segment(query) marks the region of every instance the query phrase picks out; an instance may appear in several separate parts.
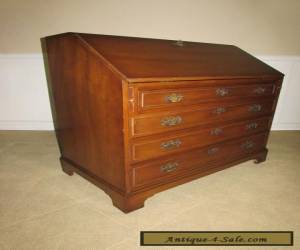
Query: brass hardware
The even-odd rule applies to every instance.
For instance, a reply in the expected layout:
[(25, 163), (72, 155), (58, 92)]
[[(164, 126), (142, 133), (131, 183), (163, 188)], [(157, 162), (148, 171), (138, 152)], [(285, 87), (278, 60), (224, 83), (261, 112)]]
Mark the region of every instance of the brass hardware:
[(169, 150), (180, 147), (181, 143), (182, 143), (181, 140), (177, 139), (176, 140), (172, 140), (165, 142), (161, 143), (161, 148), (167, 150)]
[(265, 92), (265, 88), (261, 87), (259, 87), (255, 89), (252, 91), (256, 94), (263, 94)]
[(219, 115), (220, 114), (226, 112), (226, 108), (224, 107), (219, 107), (217, 108), (212, 112)]
[(164, 126), (174, 126), (180, 124), (182, 122), (182, 118), (179, 116), (174, 116), (170, 117), (166, 117), (161, 120), (161, 125)]
[(241, 148), (247, 150), (248, 150), (254, 147), (255, 145), (255, 143), (251, 141), (246, 141), (245, 143), (241, 144)]
[(215, 147), (208, 149), (208, 155), (212, 155), (215, 154), (219, 151), (219, 148)]
[(219, 135), (223, 133), (223, 129), (221, 128), (216, 128), (211, 130), (211, 135)]
[(216, 91), (216, 95), (219, 96), (225, 96), (229, 94), (229, 90), (226, 88), (217, 88)]
[(252, 123), (250, 123), (246, 125), (246, 130), (250, 130), (255, 129), (258, 127), (258, 124), (254, 122)]
[(254, 104), (254, 105), (249, 106), (248, 110), (251, 112), (260, 112), (262, 108), (262, 106), (258, 104)]
[(172, 172), (176, 170), (179, 164), (178, 162), (169, 162), (171, 163), (167, 163), (163, 165), (160, 167), (160, 171), (166, 173)]
[(176, 46), (183, 47), (184, 45), (183, 41), (181, 40), (177, 40), (175, 43)]
[(180, 94), (173, 93), (171, 94), (166, 97), (166, 101), (169, 102), (174, 103), (179, 102), (183, 100), (183, 96), (184, 95)]

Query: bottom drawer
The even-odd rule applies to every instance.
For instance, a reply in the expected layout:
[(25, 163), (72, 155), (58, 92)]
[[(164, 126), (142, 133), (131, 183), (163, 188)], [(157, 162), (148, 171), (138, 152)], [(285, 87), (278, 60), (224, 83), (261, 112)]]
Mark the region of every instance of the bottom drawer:
[(214, 167), (214, 163), (220, 161), (224, 164), (243, 157), (255, 152), (262, 150), (265, 146), (267, 137), (267, 133), (263, 133), (226, 142), (216, 144), (203, 148), (183, 153), (166, 158), (163, 160), (158, 160), (136, 166), (132, 168), (132, 185), (134, 189), (149, 185), (166, 181), (169, 178), (173, 178), (182, 174), (186, 174), (186, 172), (197, 169), (205, 171), (206, 170)]

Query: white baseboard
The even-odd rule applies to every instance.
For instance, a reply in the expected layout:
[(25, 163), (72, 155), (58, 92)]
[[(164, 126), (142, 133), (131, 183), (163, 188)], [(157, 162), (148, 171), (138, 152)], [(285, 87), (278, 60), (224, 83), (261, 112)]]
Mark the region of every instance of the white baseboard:
[[(53, 130), (53, 125), (49, 101), (42, 54), (0, 54), (0, 130)], [(273, 123), (272, 130), (300, 130), (300, 60), (300, 56), (282, 56), (262, 55), (257, 57), (261, 60), (277, 69), (285, 74), (284, 81)]]
[(45, 131), (54, 130), (53, 122), (51, 121), (1, 121), (0, 119), (0, 130), (38, 130)]
[(291, 130), (300, 130), (300, 123), (273, 123), (272, 126), (271, 130), (274, 131)]

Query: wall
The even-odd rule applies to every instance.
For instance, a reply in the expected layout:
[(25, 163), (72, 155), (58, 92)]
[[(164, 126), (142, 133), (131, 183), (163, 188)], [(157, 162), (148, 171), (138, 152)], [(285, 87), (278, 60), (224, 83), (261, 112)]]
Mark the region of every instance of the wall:
[(12, 54), (6, 55), (0, 54), (0, 130), (52, 130), (53, 128), (45, 74), (42, 56), (41, 54)]
[(300, 38), (299, 34), (300, 16), (300, 0), (150, 0), (53, 0), (49, 1), (33, 0), (1, 0), (0, 9), (1, 36), (0, 53), (35, 53), (40, 52), (39, 38), (48, 35), (68, 31), (87, 32), (159, 38), (166, 38), (217, 43), (235, 44), (254, 54), (283, 55), (300, 55)]
[[(53, 126), (48, 98), (47, 86), (44, 71), (42, 57), (40, 54), (24, 54), (22, 55), (0, 55), (0, 115), (0, 130), (52, 130)], [(299, 93), (300, 71), (300, 57), (264, 56), (260, 56), (259, 58), (269, 64), (286, 74), (277, 110), (275, 116), (272, 130), (291, 130), (300, 129), (300, 107), (299, 103), (300, 97)]]
[(72, 31), (146, 37), (176, 39), (204, 42), (234, 44), (255, 55), (286, 74), (278, 109), (276, 113), (273, 129), (300, 129), (300, 89), (299, 85), (300, 75), (300, 0), (164, 0), (84, 0), (54, 0), (50, 1), (28, 0), (24, 1), (14, 0), (2, 0), (0, 6), (0, 129), (53, 129), (51, 115), (39, 41), (40, 37), (62, 32)]

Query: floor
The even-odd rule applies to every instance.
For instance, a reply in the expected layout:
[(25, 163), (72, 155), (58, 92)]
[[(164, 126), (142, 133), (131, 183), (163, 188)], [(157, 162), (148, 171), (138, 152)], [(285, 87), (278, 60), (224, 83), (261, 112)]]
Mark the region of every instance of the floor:
[[(287, 249), (300, 249), (300, 163), (300, 132), (272, 132), (268, 147), (270, 151), (266, 162), (257, 165), (250, 161), (158, 194), (148, 199), (144, 208), (128, 214), (124, 214), (111, 205), (111, 201), (105, 193), (76, 174), (71, 177), (62, 172), (58, 161), (59, 153), (53, 132), (28, 132), (0, 131), (0, 249), (26, 250), (48, 250), (76, 250), (131, 250), (143, 248), (139, 246), (139, 230), (292, 230), (295, 234), (295, 246)], [(157, 249), (188, 249), (183, 247), (143, 247), (148, 250)], [(232, 247), (192, 247), (192, 249), (232, 249)], [(261, 249), (261, 247), (244, 247), (233, 247), (233, 249)], [(286, 247), (262, 247), (265, 249), (283, 249)]]

